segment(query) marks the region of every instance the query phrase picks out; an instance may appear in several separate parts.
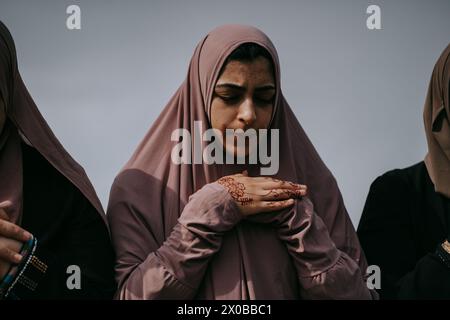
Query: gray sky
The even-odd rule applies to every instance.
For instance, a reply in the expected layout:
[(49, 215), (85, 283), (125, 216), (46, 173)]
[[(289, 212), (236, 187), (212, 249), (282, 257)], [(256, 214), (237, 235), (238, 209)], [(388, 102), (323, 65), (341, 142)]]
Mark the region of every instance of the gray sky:
[[(280, 55), (283, 93), (323, 159), (337, 179), (353, 224), (358, 223), (370, 184), (377, 176), (390, 169), (406, 167), (420, 161), (427, 151), (422, 119), (422, 109), (432, 69), (437, 58), (450, 40), (450, 0), (412, 1), (405, 0), (377, 1), (344, 0), (340, 1), (194, 0), (183, 1), (53, 0), (0, 0), (0, 19), (10, 28), (16, 43), (22, 76), (38, 106), (57, 136), (72, 155), (83, 165), (97, 190), (102, 203), (106, 206), (112, 181), (169, 99), (184, 79), (195, 45), (210, 29), (225, 23), (243, 23), (259, 27), (272, 39)], [(81, 30), (67, 30), (66, 25), (66, 7), (75, 3), (81, 7)], [(381, 7), (381, 30), (368, 30), (366, 26), (366, 9), (371, 3)]]

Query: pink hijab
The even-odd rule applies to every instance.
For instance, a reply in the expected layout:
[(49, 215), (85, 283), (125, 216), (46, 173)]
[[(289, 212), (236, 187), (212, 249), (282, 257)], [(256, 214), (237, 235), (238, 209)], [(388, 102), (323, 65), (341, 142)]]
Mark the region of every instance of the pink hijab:
[(76, 187), (80, 190), (106, 222), (105, 216), (100, 202), (84, 170), (66, 151), (54, 135), (39, 111), (23, 82), (18, 69), (16, 52), (14, 42), (10, 33), (6, 26), (0, 21), (0, 97), (5, 105), (7, 118), (5, 126), (0, 135), (0, 207), (4, 209), (12, 222), (20, 225), (22, 216), (23, 194), (23, 178), (21, 144), (22, 140), (34, 148), (57, 170), (63, 175)]
[[(141, 249), (148, 253), (160, 247), (171, 232), (191, 195), (207, 184), (215, 181), (222, 176), (243, 172), (243, 165), (174, 164), (171, 160), (171, 151), (176, 142), (170, 141), (172, 131), (182, 127), (194, 133), (194, 121), (200, 121), (209, 126), (211, 103), (215, 84), (225, 60), (234, 49), (245, 43), (255, 43), (266, 49), (271, 55), (274, 67), (276, 86), (275, 106), (270, 127), (280, 129), (280, 169), (274, 177), (307, 185), (317, 213), (324, 221), (337, 248), (346, 252), (360, 267), (365, 267), (365, 259), (361, 250), (352, 224), (345, 209), (342, 197), (334, 178), (321, 159), (299, 123), (282, 93), (280, 82), (280, 70), (277, 52), (270, 39), (260, 30), (251, 26), (237, 25), (224, 25), (213, 30), (204, 37), (197, 46), (190, 62), (187, 77), (165, 107), (130, 159), (116, 178), (111, 191), (108, 213), (121, 218), (110, 220), (110, 226), (114, 242), (114, 233), (120, 234), (120, 244), (115, 243), (117, 257), (116, 276), (119, 284), (126, 279), (131, 268), (120, 264), (127, 259), (126, 255)], [(202, 290), (214, 292), (201, 294), (206, 297), (223, 298), (220, 286), (226, 286), (227, 279), (232, 282), (239, 281), (245, 286), (250, 283), (243, 278), (258, 275), (258, 269), (275, 269), (280, 267), (268, 261), (262, 261), (265, 252), (260, 247), (264, 240), (255, 238), (257, 233), (244, 232), (240, 224), (233, 236), (228, 237), (221, 249), (223, 259), (238, 259), (233, 265), (242, 265), (245, 271), (239, 268), (223, 270), (220, 260), (212, 263)], [(138, 243), (140, 249), (133, 250), (134, 234), (123, 235), (120, 230), (123, 222), (128, 224), (139, 223), (146, 226), (149, 235), (147, 243)], [(245, 167), (251, 176), (260, 176), (258, 165)], [(131, 215), (118, 208), (117, 203), (121, 203), (137, 214)], [(235, 289), (249, 292), (251, 298), (253, 287)], [(235, 298), (242, 297), (241, 293), (227, 295)], [(253, 279), (252, 286), (258, 286), (257, 279)], [(109, 212), (111, 208), (121, 212)], [(261, 254), (258, 258), (250, 255)], [(269, 279), (259, 279), (263, 282)]]
[(450, 198), (450, 123), (449, 119), (450, 115), (450, 99), (449, 95), (450, 77), (450, 45), (448, 45), (441, 55), (436, 63), (432, 73), (424, 108), (424, 119), (425, 129), (428, 146), (428, 152), (425, 158), (425, 162), (429, 175), (435, 186), (435, 191), (444, 195), (445, 197)]

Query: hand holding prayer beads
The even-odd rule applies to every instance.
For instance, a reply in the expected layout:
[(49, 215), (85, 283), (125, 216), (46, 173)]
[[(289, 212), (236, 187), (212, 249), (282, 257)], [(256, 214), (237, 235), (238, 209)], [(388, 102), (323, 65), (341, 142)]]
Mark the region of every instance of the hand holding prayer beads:
[(10, 222), (8, 217), (5, 211), (0, 208), (0, 279), (3, 274), (3, 269), (7, 267), (12, 263), (20, 263), (22, 257), (19, 253), (23, 242), (27, 241), (31, 238), (31, 234), (24, 230), (20, 227), (15, 224)]
[(267, 177), (249, 177), (245, 170), (242, 174), (238, 174), (222, 177), (217, 182), (226, 188), (244, 216), (248, 216), (260, 213), (278, 211), (289, 207), (294, 204), (294, 199), (307, 195), (307, 186), (301, 185), (286, 181), (279, 180)]

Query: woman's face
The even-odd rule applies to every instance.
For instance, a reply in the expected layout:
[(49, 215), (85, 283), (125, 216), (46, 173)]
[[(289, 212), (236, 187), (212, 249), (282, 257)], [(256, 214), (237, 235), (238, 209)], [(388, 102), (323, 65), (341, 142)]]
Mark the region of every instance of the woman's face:
[[(211, 108), (211, 124), (214, 129), (219, 129), (225, 138), (225, 129), (239, 129), (246, 130), (252, 128), (258, 132), (258, 129), (267, 129), (269, 125), (274, 105), (274, 101), (276, 90), (272, 67), (270, 61), (263, 57), (258, 57), (252, 61), (237, 61), (233, 60), (227, 63), (215, 85)], [(241, 156), (248, 155), (250, 149), (247, 141), (244, 150), (231, 141), (231, 143), (225, 143), (225, 148), (228, 153)]]

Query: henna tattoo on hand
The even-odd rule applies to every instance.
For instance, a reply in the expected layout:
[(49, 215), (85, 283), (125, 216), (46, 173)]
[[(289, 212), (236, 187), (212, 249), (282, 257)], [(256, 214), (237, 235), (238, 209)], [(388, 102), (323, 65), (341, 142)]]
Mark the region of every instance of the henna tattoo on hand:
[(292, 190), (288, 189), (280, 191), (278, 191), (273, 189), (269, 191), (265, 196), (270, 197), (274, 199), (278, 199), (283, 197), (284, 199), (289, 198), (298, 198), (302, 197), (302, 192), (300, 189), (296, 189)]
[(252, 203), (253, 199), (250, 197), (246, 196), (245, 191), (245, 186), (243, 183), (237, 182), (234, 178), (230, 177), (221, 177), (217, 182), (227, 188), (228, 191), (232, 198), (242, 206), (246, 206)]
[[(294, 183), (290, 181), (285, 181), (274, 178), (269, 177), (265, 177), (263, 178), (269, 181), (278, 183), (287, 184), (292, 188), (296, 190), (298, 190), (303, 188), (305, 187), (300, 184)], [(297, 194), (300, 195), (300, 191), (298, 191)]]

